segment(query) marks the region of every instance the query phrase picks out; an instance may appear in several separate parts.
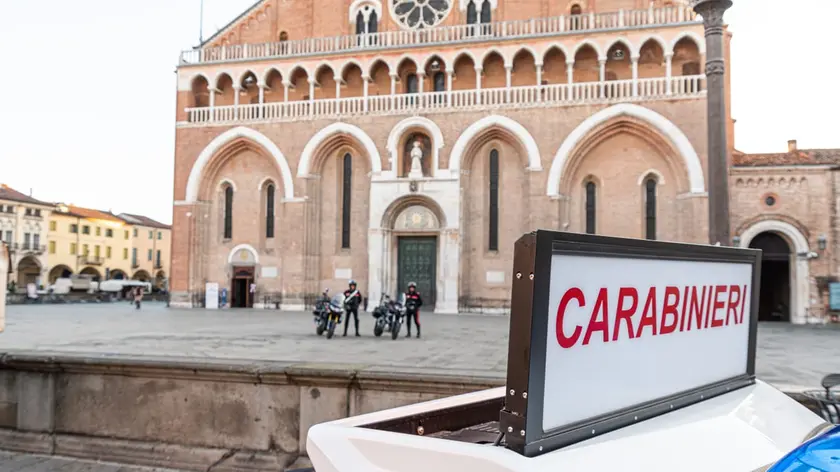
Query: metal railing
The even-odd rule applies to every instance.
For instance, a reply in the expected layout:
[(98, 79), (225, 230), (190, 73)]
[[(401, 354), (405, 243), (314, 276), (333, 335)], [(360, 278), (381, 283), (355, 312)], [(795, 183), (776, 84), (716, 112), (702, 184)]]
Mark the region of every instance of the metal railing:
[(253, 44), (231, 45), (200, 48), (182, 51), (179, 64), (188, 65), (222, 62), (344, 53), (412, 47), (498, 40), (510, 40), (541, 36), (551, 36), (569, 34), (581, 34), (629, 28), (651, 28), (699, 21), (691, 7), (681, 5), (667, 7), (572, 15), (493, 22), (484, 24), (444, 26), (420, 30), (398, 30), (364, 34), (312, 38)]

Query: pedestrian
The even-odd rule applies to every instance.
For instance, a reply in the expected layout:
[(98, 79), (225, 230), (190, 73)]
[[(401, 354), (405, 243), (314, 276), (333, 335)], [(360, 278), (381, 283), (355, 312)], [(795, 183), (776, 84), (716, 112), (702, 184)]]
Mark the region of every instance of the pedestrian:
[(415, 308), (412, 314), (407, 313), (407, 337), (411, 337), (411, 332), (412, 318), (417, 327), (417, 338), (421, 338), (421, 326), (419, 321), (420, 309), (423, 303), (420, 295), (416, 288), (416, 282), (409, 282), (407, 291), (405, 294), (405, 303), (406, 307), (411, 301), (415, 304)]
[(141, 304), (143, 297), (143, 293), (144, 291), (143, 287), (137, 287), (134, 294), (134, 300), (137, 311), (141, 308)]
[(349, 288), (344, 292), (345, 302), (345, 306), (347, 310), (347, 316), (343, 336), (347, 337), (348, 327), (349, 329), (350, 315), (352, 314), (354, 318), (356, 336), (360, 337), (359, 328), (359, 322), (358, 313), (359, 307), (362, 301), (362, 296), (358, 290), (355, 280), (349, 280)]

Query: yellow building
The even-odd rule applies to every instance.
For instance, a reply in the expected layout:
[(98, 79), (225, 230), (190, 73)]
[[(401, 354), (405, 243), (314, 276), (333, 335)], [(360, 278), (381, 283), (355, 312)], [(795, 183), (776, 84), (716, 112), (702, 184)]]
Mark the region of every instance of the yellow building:
[(133, 279), (153, 282), (153, 287), (165, 289), (170, 272), (171, 227), (147, 217), (133, 214), (121, 213), (118, 217), (132, 226), (132, 251), (131, 264)]
[(50, 216), (48, 244), (48, 251), (51, 268), (49, 272), (49, 280), (52, 284), (58, 277), (66, 277), (72, 274), (89, 274), (96, 280), (119, 279), (128, 279), (132, 271), (131, 257), (133, 239), (131, 226), (127, 222), (111, 213), (64, 204), (57, 204)]

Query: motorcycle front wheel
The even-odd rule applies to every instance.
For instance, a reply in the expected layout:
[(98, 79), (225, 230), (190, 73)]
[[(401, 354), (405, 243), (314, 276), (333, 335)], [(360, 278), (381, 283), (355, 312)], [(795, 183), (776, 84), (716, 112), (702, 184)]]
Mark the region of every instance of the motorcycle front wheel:
[(376, 337), (380, 337), (383, 333), (384, 329), (383, 325), (380, 323), (378, 321), (374, 327), (374, 333)]
[(392, 328), (391, 333), (392, 340), (396, 340), (398, 338), (401, 326), (401, 322), (397, 321), (393, 324)]
[(327, 339), (331, 339), (334, 335), (335, 327), (336, 327), (336, 323), (332, 321), (330, 321), (328, 325), (327, 332)]
[(321, 336), (326, 329), (326, 320), (322, 319), (319, 323), (316, 329), (316, 335)]

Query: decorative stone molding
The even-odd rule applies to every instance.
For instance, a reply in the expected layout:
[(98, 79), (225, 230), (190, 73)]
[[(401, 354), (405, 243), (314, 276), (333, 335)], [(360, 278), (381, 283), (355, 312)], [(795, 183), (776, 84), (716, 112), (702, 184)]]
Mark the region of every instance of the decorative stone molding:
[(396, 178), (400, 154), (399, 144), (407, 131), (412, 128), (420, 128), (428, 132), (432, 139), (432, 157), (431, 168), (433, 177), (438, 173), (440, 149), (444, 147), (444, 139), (441, 131), (437, 124), (428, 118), (417, 116), (412, 116), (401, 121), (391, 129), (387, 142), (387, 149), (389, 153), (391, 172)]
[(691, 143), (682, 131), (665, 117), (650, 109), (638, 105), (625, 103), (615, 105), (604, 109), (590, 116), (569, 134), (555, 155), (549, 174), (546, 193), (549, 197), (560, 195), (560, 185), (567, 162), (578, 145), (589, 133), (604, 123), (621, 116), (627, 116), (641, 120), (651, 125), (661, 133), (677, 150), (686, 167), (691, 193), (705, 193), (705, 180), (700, 159)]
[(294, 187), (292, 175), (288, 162), (283, 154), (274, 142), (260, 132), (250, 128), (242, 126), (230, 129), (214, 138), (200, 153), (191, 170), (187, 181), (185, 201), (189, 203), (197, 202), (203, 171), (218, 151), (228, 144), (238, 139), (246, 139), (258, 145), (273, 157), (281, 175), (283, 182), (284, 197), (288, 199), (294, 198)]
[(311, 168), (314, 155), (320, 144), (336, 134), (346, 134), (354, 138), (361, 144), (370, 160), (371, 169), (373, 174), (378, 174), (382, 172), (380, 154), (373, 140), (361, 129), (356, 126), (346, 123), (338, 122), (327, 126), (316, 133), (307, 143), (301, 155), (298, 170), (298, 177), (304, 178), (311, 174), (312, 170)]
[(460, 172), (462, 159), (467, 147), (472, 140), (486, 130), (496, 126), (507, 130), (517, 138), (527, 154), (528, 166), (529, 170), (542, 170), (540, 153), (536, 142), (533, 137), (524, 126), (512, 119), (501, 115), (490, 115), (479, 120), (468, 127), (459, 137), (454, 145), (450, 154), (449, 169), (451, 175), (456, 175)]

